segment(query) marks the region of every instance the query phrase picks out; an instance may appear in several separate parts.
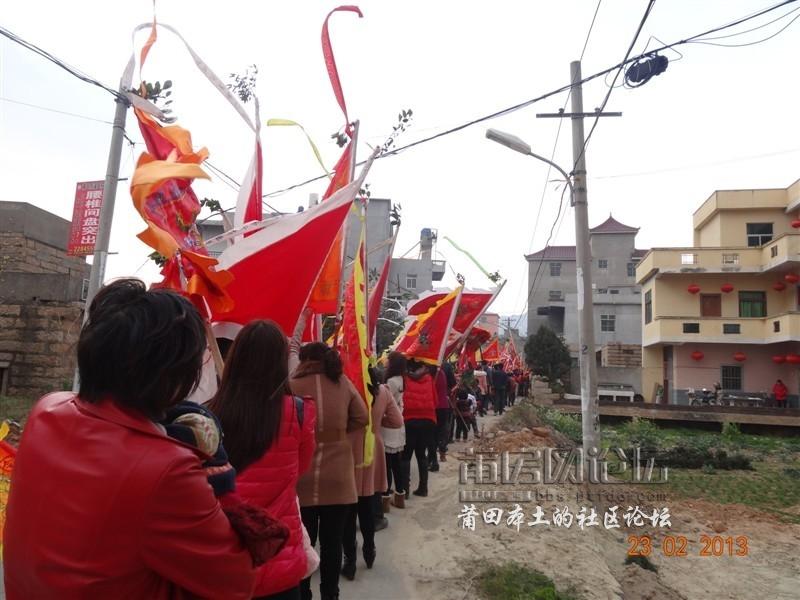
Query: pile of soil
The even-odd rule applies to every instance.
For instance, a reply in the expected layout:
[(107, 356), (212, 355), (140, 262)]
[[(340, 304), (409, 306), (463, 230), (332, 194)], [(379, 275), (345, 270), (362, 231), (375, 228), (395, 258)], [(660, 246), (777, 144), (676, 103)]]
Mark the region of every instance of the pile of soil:
[(525, 449), (540, 447), (561, 448), (574, 447), (573, 443), (562, 434), (548, 427), (533, 427), (514, 432), (497, 431), (496, 433), (487, 435), (476, 444), (476, 450), (486, 452), (519, 452)]

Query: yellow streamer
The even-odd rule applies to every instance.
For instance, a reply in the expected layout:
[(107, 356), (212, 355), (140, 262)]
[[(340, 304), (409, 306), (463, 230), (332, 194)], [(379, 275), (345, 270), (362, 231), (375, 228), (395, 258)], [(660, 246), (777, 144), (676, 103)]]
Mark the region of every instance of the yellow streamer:
[(309, 143), (318, 162), (329, 179), (332, 178), (332, 174), (325, 166), (317, 146), (302, 125), (294, 121), (287, 119), (274, 118), (267, 120), (266, 125), (268, 126), (294, 126), (299, 128), (304, 134)]

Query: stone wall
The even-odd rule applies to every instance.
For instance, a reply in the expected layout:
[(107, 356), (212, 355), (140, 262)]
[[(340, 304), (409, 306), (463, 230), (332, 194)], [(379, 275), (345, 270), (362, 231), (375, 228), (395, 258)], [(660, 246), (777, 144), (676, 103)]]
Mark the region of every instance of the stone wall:
[(10, 304), (0, 304), (0, 369), (6, 369), (5, 382), (6, 394), (10, 396), (34, 398), (50, 391), (70, 389), (75, 369), (75, 349), (82, 318), (82, 302), (50, 304), (46, 303)]

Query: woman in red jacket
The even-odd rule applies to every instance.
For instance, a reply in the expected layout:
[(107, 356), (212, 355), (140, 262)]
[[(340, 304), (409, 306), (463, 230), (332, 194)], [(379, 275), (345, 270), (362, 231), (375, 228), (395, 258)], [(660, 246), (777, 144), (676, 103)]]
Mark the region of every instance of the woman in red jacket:
[(283, 549), (259, 568), (254, 597), (273, 600), (300, 600), (300, 583), (306, 573), (306, 559), (303, 543), (302, 525), (296, 495), (296, 486), (299, 476), (309, 468), (314, 451), (315, 408), (313, 401), (292, 396), (288, 386), (288, 344), (279, 327), (271, 321), (253, 321), (242, 329), (230, 349), (220, 387), (210, 406), (221, 422), (225, 446), (230, 462), (237, 471), (236, 485), (238, 494), (246, 501), (262, 508), (290, 528), (290, 537)]
[(230, 600), (250, 599), (255, 576), (250, 555), (242, 546), (214, 496), (201, 465), (207, 457), (193, 447), (170, 437), (157, 424), (167, 408), (188, 396), (199, 380), (205, 343), (204, 323), (190, 301), (168, 290), (147, 290), (141, 280), (118, 280), (100, 289), (92, 302), (76, 348), (81, 389), (77, 395), (66, 392), (51, 394), (38, 401), (27, 421), (13, 471), (4, 537), (3, 562), (7, 600), (70, 600), (104, 598), (176, 599), (189, 596)]
[(437, 393), (434, 380), (427, 366), (413, 361), (409, 361), (407, 374), (404, 376), (403, 411), (406, 433), (406, 443), (402, 458), (405, 481), (410, 482), (409, 474), (411, 457), (415, 453), (419, 472), (419, 486), (412, 494), (423, 497), (428, 495), (428, 464), (426, 453), (435, 440), (437, 422), (435, 409), (437, 400)]

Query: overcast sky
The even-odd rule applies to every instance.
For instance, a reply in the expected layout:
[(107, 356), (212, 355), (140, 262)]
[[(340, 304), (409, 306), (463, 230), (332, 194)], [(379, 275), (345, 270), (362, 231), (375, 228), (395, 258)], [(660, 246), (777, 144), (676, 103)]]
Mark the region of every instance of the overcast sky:
[[(665, 53), (671, 61), (666, 72), (638, 89), (615, 89), (606, 110), (623, 111), (623, 117), (602, 119), (587, 150), (590, 224), (595, 226), (612, 212), (619, 221), (641, 228), (637, 247), (691, 245), (691, 214), (714, 189), (786, 187), (800, 176), (800, 119), (795, 108), (800, 91), (794, 60), (800, 55), (800, 22), (770, 41), (738, 49), (692, 44)], [(579, 58), (597, 0), (525, 1), (360, 1), (364, 19), (342, 12), (331, 19), (331, 35), (351, 118), (362, 121), (360, 157), (389, 134), (401, 108), (414, 109), (413, 127), (397, 141), (401, 145), (534, 97), (569, 82), (569, 61)], [(556, 112), (567, 98), (564, 94), (377, 162), (369, 177), (373, 196), (388, 197), (403, 206), (403, 225), (396, 253), (400, 255), (417, 241), (422, 227), (432, 227), (471, 251), (489, 271), (499, 270), (510, 281), (494, 306), (503, 314), (522, 312), (528, 290), (526, 253), (543, 247), (555, 218), (560, 194), (558, 183), (546, 183), (547, 166), (485, 140), (486, 126), (512, 132), (529, 141), (535, 152), (550, 156), (556, 136), (557, 119), (536, 119), (536, 112)], [(320, 28), (334, 2), (219, 1), (158, 1), (158, 19), (177, 28), (220, 77), (256, 63), (263, 119), (280, 117), (300, 121), (320, 146), (327, 166), (332, 166), (340, 151), (329, 137), (344, 121), (330, 88), (320, 49)], [(70, 219), (76, 182), (104, 178), (111, 125), (16, 104), (12, 100), (111, 122), (115, 106), (109, 93), (84, 83), (15, 43), (0, 37), (0, 199), (28, 202)], [(0, 24), (114, 88), (132, 50), (131, 29), (152, 19), (151, 0), (70, 2), (28, 0), (3, 2)], [(191, 131), (196, 145), (209, 148), (211, 162), (240, 181), (249, 161), (253, 137), (241, 119), (195, 68), (182, 45), (163, 30), (142, 75), (148, 80), (173, 79), (178, 122)], [(769, 0), (658, 0), (634, 50), (677, 41), (777, 3)], [(583, 61), (584, 76), (621, 61), (645, 9), (645, 0), (603, 0)], [(301, 133), (289, 128), (265, 129), (265, 191), (274, 191), (321, 173)], [(117, 200), (108, 277), (134, 274), (153, 281), (158, 272), (146, 259), (150, 250), (134, 237), (143, 227), (122, 181)], [(436, 250), (476, 288), (489, 282), (442, 239)], [(326, 185), (322, 181), (268, 200), (277, 210), (293, 211)], [(225, 208), (235, 204), (236, 192), (216, 179), (194, 185), (199, 197), (216, 197)], [(570, 124), (564, 121), (554, 160), (569, 170), (572, 156)], [(608, 88), (602, 77), (584, 87), (585, 110), (598, 107)], [(552, 244), (574, 243), (573, 213), (569, 211), (553, 237)], [(128, 177), (143, 146), (124, 146), (121, 177)], [(796, 15), (748, 35), (717, 41), (739, 43), (763, 38)], [(737, 30), (748, 29), (796, 8), (790, 6)], [(126, 127), (132, 140), (141, 141), (131, 114)], [(445, 283), (456, 281), (449, 269)], [(147, 34), (135, 39), (138, 49)]]

